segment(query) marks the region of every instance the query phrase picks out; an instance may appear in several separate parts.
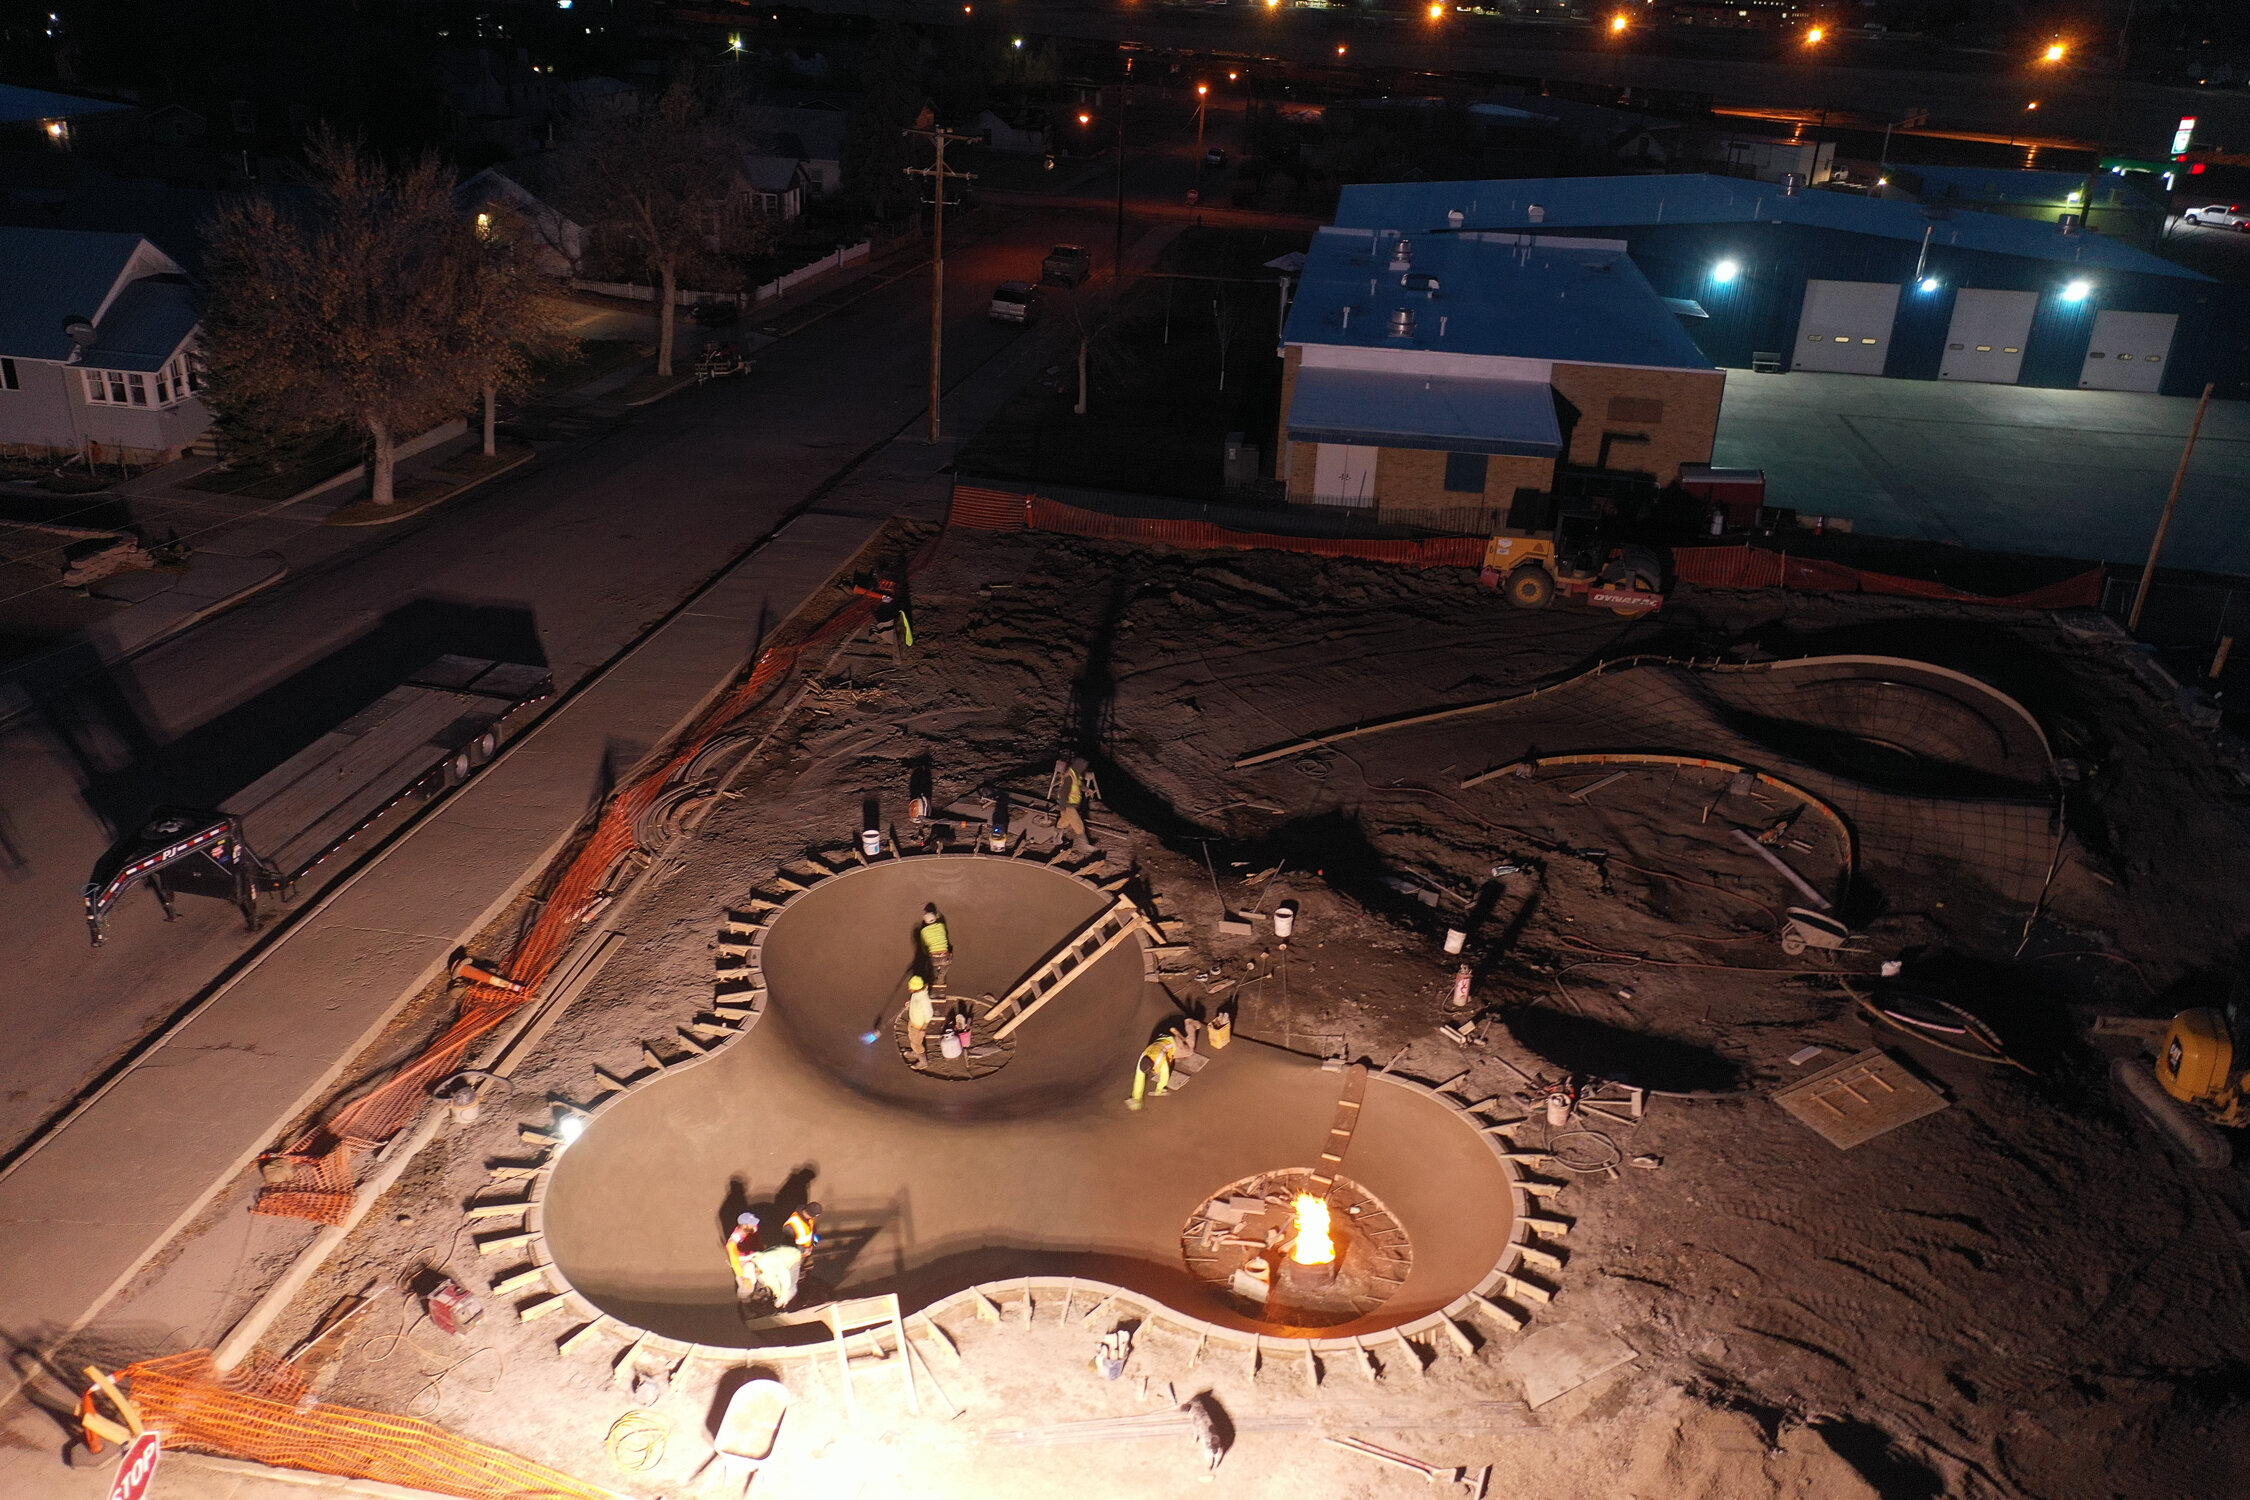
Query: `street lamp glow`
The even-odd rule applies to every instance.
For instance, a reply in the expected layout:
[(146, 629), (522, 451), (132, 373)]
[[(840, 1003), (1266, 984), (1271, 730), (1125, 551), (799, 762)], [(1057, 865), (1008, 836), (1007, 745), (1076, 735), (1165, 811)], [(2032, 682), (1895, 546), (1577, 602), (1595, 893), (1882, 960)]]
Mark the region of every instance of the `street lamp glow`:
[(1730, 258), (1722, 260), (1713, 267), (1711, 275), (1714, 282), (1721, 285), (1731, 284), (1740, 274), (1740, 267), (1738, 262)]
[(1023, 39), (1019, 37), (1012, 40), (1011, 44), (1014, 49), (1021, 49), (1024, 44)]
[(2082, 279), (2069, 282), (2061, 293), (2065, 301), (2076, 303), (2085, 301), (2092, 291), (2092, 283)]
[(1442, 0), (1432, 0), (1427, 9), (1428, 17), (1434, 21), (1442, 19), (1446, 8)]
[(2067, 55), (2068, 47), (2064, 42), (2057, 41), (2048, 45), (2043, 52), (2041, 61), (2051, 65), (2061, 63)]
[(1091, 124), (1091, 117), (1089, 113), (1081, 112), (1078, 117), (1078, 121), (1082, 127)]
[(1208, 96), (1209, 86), (1206, 84), (1198, 84), (1197, 91), (1199, 98)]
[(1610, 18), (1609, 29), (1614, 36), (1624, 33), (1628, 28), (1630, 23), (1628, 16), (1623, 13), (1617, 13)]
[(2026, 108), (2027, 111), (2036, 111), (2040, 106), (2040, 101), (2034, 100), (2027, 103)]
[(1824, 41), (1826, 35), (1825, 28), (1816, 25), (1810, 28), (1806, 35), (1806, 41), (1808, 45), (1817, 45)]

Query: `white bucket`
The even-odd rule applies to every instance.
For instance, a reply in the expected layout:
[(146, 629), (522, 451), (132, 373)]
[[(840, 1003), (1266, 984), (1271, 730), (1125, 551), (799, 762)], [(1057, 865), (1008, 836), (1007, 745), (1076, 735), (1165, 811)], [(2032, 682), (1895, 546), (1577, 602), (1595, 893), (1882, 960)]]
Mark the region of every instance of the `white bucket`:
[(1449, 928), (1444, 939), (1443, 951), (1448, 955), (1458, 955), (1464, 950), (1467, 933), (1463, 929)]
[(1292, 935), (1297, 908), (1293, 901), (1284, 901), (1278, 904), (1272, 916), (1273, 933), (1276, 939), (1287, 939)]
[(870, 857), (879, 855), (882, 847), (882, 836), (879, 828), (864, 829), (861, 835), (861, 846), (864, 853)]

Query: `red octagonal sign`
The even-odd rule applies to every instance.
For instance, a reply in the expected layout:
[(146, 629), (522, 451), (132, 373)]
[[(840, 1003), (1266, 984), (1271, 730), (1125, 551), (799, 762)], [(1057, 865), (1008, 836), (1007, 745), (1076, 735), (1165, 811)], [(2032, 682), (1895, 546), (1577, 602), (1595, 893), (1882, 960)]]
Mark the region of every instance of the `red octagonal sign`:
[(109, 1500), (144, 1500), (148, 1493), (161, 1451), (161, 1438), (156, 1432), (146, 1432), (134, 1440), (126, 1450), (109, 1494)]

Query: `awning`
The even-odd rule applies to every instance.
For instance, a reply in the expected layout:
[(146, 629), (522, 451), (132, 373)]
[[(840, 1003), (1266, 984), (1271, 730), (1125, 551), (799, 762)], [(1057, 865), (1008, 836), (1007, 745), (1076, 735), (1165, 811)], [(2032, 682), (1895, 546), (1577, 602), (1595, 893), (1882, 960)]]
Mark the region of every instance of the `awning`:
[(1551, 386), (1539, 381), (1493, 380), (1309, 367), (1299, 371), (1287, 420), (1291, 440), (1474, 453), (1551, 457), (1561, 454), (1562, 444)]

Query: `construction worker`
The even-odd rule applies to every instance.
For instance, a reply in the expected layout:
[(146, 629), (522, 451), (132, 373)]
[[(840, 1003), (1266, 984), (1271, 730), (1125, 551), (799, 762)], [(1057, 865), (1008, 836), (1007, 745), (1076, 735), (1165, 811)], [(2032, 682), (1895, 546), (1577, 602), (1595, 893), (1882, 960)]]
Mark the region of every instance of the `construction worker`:
[(1089, 762), (1082, 756), (1073, 756), (1068, 761), (1057, 761), (1055, 780), (1060, 780), (1062, 795), (1055, 816), (1055, 827), (1059, 835), (1069, 837), (1076, 852), (1090, 852), (1093, 848), (1084, 818), (1084, 806), (1090, 794), (1097, 790), (1089, 773)]
[(947, 925), (933, 904), (925, 904), (917, 937), (930, 965), (932, 985), (941, 996), (944, 992), (952, 951)]
[[(786, 1308), (795, 1298), (807, 1240), (799, 1244), (765, 1248), (758, 1215), (746, 1211), (738, 1215), (737, 1224), (726, 1243), (726, 1252), (736, 1280), (738, 1296), (747, 1302), (764, 1292), (776, 1309)], [(811, 1221), (806, 1221), (805, 1234), (812, 1234)], [(816, 1218), (818, 1205), (807, 1205)]]
[(738, 1287), (738, 1295), (747, 1296), (756, 1287), (756, 1279), (750, 1268), (750, 1257), (764, 1248), (759, 1217), (752, 1212), (744, 1211), (738, 1215), (736, 1226), (726, 1241), (725, 1250)]
[(908, 997), (906, 1007), (907, 1039), (908, 1046), (918, 1067), (926, 1055), (925, 1047), (927, 1030), (935, 1018), (934, 1002), (927, 982), (918, 972), (908, 977)]
[(819, 1202), (807, 1202), (788, 1217), (784, 1225), (798, 1249), (807, 1251), (818, 1242), (817, 1223), (823, 1207)]
[(1186, 1050), (1185, 1039), (1180, 1033), (1168, 1030), (1146, 1048), (1136, 1061), (1131, 1095), (1126, 1106), (1135, 1111), (1142, 1109), (1144, 1096), (1152, 1079), (1155, 1094), (1162, 1095), (1170, 1088), (1173, 1061)]

